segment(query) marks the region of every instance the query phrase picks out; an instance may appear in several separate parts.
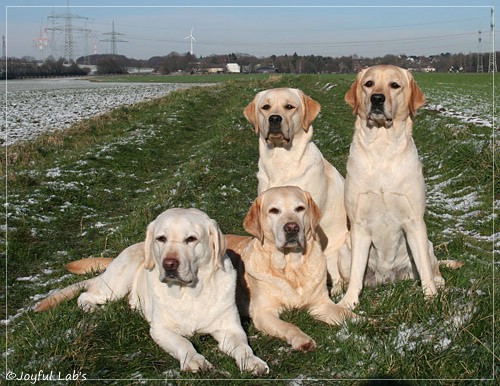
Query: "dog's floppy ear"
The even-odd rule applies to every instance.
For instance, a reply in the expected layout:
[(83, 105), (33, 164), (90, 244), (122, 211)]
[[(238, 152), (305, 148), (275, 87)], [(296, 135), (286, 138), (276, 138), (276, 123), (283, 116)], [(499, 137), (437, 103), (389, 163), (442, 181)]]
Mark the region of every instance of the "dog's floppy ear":
[(258, 197), (253, 203), (248, 212), (243, 222), (243, 226), (246, 231), (250, 234), (258, 239), (262, 244), (264, 240), (264, 233), (260, 223), (261, 198)]
[(301, 92), (302, 103), (303, 105), (303, 113), (301, 123), (303, 128), (307, 133), (312, 123), (315, 119), (319, 113), (321, 108), (320, 103), (314, 100), (310, 97)]
[(243, 112), (244, 115), (247, 120), (254, 126), (255, 131), (258, 135), (259, 129), (258, 109), (257, 107), (258, 93), (254, 98), (245, 108)]
[(357, 78), (354, 83), (351, 86), (345, 96), (345, 101), (350, 105), (353, 110), (353, 114), (355, 115), (357, 113), (359, 102), (357, 95), (357, 90), (359, 82)]
[(357, 115), (361, 99), (361, 88), (360, 86), (361, 82), (361, 78), (365, 70), (361, 70), (358, 74), (354, 82), (349, 89), (345, 96), (345, 100), (351, 107), (353, 111), (353, 115)]
[(309, 211), (310, 225), (312, 233), (315, 239), (316, 232), (316, 229), (320, 222), (321, 218), (321, 211), (309, 192), (305, 192), (306, 197), (308, 202)]
[(410, 89), (409, 106), (411, 117), (415, 116), (417, 110), (425, 104), (426, 100), (425, 96), (422, 91), (417, 84), (414, 79), (410, 72), (408, 70), (409, 84)]
[(212, 258), (215, 263), (215, 267), (223, 270), (223, 262), (222, 258), (226, 251), (226, 242), (225, 237), (215, 221), (210, 218), (209, 227), (209, 231), (210, 245), (212, 253)]
[(147, 229), (145, 242), (144, 247), (145, 257), (144, 268), (148, 270), (152, 270), (154, 267), (153, 246), (154, 241), (153, 238), (153, 227), (154, 221), (148, 225)]

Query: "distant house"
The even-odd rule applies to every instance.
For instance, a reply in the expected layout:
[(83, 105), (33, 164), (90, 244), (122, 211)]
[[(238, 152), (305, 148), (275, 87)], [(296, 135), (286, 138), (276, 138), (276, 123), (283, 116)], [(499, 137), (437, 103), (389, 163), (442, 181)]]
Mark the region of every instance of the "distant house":
[(155, 72), (154, 68), (138, 67), (127, 67), (127, 70), (129, 74), (151, 74)]
[(239, 64), (235, 63), (230, 63), (226, 64), (226, 69), (228, 73), (241, 73), (241, 68)]
[(210, 74), (222, 74), (224, 72), (224, 68), (222, 67), (212, 67), (204, 70), (206, 72)]
[(278, 71), (278, 69), (274, 67), (267, 67), (263, 66), (265, 67), (260, 67), (255, 70), (256, 73), (263, 73), (267, 74), (272, 73), (277, 73)]

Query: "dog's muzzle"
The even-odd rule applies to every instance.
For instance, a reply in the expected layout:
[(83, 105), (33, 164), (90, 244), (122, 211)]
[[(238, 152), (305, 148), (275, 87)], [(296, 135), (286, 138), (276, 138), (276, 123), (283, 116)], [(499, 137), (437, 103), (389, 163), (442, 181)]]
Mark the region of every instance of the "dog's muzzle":
[(179, 267), (179, 260), (174, 258), (165, 258), (162, 263), (163, 271), (164, 269), (164, 274), (162, 282), (167, 283), (171, 283), (176, 282), (182, 284), (190, 284), (190, 281), (183, 280), (179, 275), (178, 269)]
[(392, 126), (392, 118), (386, 113), (385, 108), (385, 103), (386, 99), (384, 94), (372, 94), (370, 98), (371, 105), (368, 116), (368, 122), (369, 126), (384, 127), (388, 128)]
[(268, 119), (269, 128), (266, 140), (268, 144), (278, 147), (286, 145), (290, 141), (285, 136), (281, 128), (283, 118), (279, 115), (271, 115)]
[(285, 246), (288, 247), (302, 247), (300, 239), (300, 226), (295, 222), (290, 222), (285, 224), (283, 229), (285, 233)]

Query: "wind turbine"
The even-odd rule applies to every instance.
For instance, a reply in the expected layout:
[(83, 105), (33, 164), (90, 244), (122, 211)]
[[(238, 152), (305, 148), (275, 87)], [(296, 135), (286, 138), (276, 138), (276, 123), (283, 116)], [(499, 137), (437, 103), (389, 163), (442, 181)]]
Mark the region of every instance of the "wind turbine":
[(193, 28), (192, 26), (190, 33), (185, 39), (190, 39), (190, 54), (193, 55), (193, 42), (197, 42), (196, 41), (193, 35)]

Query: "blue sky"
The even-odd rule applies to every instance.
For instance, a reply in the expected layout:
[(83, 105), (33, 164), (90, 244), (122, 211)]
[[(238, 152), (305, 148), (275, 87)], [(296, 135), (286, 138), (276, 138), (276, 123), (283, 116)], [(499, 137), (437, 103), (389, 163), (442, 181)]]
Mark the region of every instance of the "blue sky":
[[(111, 53), (111, 43), (101, 41), (108, 39), (114, 21), (116, 32), (123, 33), (118, 38), (127, 42), (117, 42), (117, 53), (139, 59), (165, 55), (173, 51), (184, 53), (190, 50), (188, 35), (191, 29), (196, 40), (193, 46), (195, 55), (245, 53), (257, 56), (291, 54), (332, 56), (355, 55), (370, 57), (388, 54), (427, 55), (445, 52), (456, 53), (478, 52), (478, 31), (482, 30), (482, 51), (490, 50), (490, 12), (491, 0), (433, 0), (405, 1), (383, 0), (306, 1), (302, 0), (242, 1), (70, 0), (70, 14), (86, 18), (72, 18), (74, 56), (78, 57), (88, 53)], [(49, 18), (49, 16), (65, 16), (67, 0), (0, 0), (2, 16), (0, 20), (6, 38), (8, 56), (21, 56), (45, 57), (53, 52), (56, 56), (64, 55), (64, 30), (66, 21), (64, 17)], [(52, 40), (41, 50), (38, 42), (40, 35)], [(87, 41), (83, 30), (91, 30)], [(56, 31), (42, 32), (47, 27)]]

